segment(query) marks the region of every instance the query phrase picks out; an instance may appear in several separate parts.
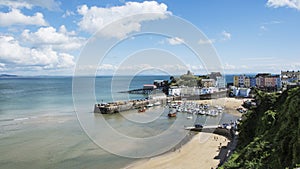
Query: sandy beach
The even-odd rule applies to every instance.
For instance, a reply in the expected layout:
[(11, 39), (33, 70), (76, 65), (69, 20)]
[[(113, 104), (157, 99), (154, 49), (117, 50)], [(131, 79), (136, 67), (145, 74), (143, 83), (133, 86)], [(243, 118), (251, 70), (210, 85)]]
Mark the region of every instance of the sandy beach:
[(220, 149), (219, 151), (220, 146), (226, 146), (230, 140), (222, 136), (210, 133), (199, 133), (193, 137), (189, 142), (179, 149), (173, 152), (170, 152), (160, 156), (152, 158), (148, 160), (142, 160), (126, 168), (129, 169), (170, 169), (168, 168), (177, 169), (197, 169), (201, 168), (206, 169), (216, 168), (220, 162), (219, 155)]
[(245, 99), (232, 98), (226, 97), (224, 98), (220, 98), (208, 100), (197, 100), (196, 102), (204, 104), (207, 104), (215, 106), (221, 106), (225, 108), (225, 111), (226, 113), (241, 117), (243, 115), (235, 109), (237, 109), (239, 107), (243, 104), (244, 100)]

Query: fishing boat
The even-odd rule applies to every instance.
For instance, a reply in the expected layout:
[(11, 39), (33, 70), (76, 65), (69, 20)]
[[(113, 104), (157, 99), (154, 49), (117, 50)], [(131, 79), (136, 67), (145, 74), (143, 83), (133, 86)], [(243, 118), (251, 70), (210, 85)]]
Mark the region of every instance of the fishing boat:
[(146, 107), (144, 107), (138, 110), (138, 112), (141, 112), (139, 113), (144, 112), (146, 111)]
[(171, 109), (169, 113), (168, 112), (168, 117), (176, 117), (177, 113), (176, 115), (176, 110), (175, 109)]
[(170, 113), (169, 112), (168, 117), (176, 117), (176, 113)]

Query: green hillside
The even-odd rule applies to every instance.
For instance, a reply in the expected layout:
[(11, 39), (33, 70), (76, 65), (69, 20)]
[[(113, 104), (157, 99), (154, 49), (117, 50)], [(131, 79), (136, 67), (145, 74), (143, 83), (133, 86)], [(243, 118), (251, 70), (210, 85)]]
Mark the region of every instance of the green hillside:
[(270, 94), (259, 91), (256, 91), (256, 97), (257, 107), (250, 110), (246, 115), (239, 127), (240, 131), (238, 145), (236, 150), (230, 158), (221, 168), (227, 169), (232, 168), (249, 168), (253, 169), (258, 168), (269, 169), (296, 168), (300, 167), (300, 91), (300, 87), (283, 92), (282, 94)]

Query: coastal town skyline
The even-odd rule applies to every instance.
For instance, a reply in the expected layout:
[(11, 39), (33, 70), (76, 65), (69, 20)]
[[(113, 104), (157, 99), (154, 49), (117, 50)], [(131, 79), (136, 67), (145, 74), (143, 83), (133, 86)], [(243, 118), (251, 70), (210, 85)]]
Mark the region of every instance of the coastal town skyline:
[[(93, 33), (113, 21), (131, 15), (152, 12), (161, 14), (162, 18), (151, 18), (150, 20), (156, 20), (163, 19), (168, 16), (177, 16), (189, 22), (202, 31), (207, 38), (198, 40), (199, 45), (212, 45), (218, 54), (224, 74), (233, 74), (266, 73), (278, 74), (282, 71), (300, 69), (299, 51), (297, 47), (299, 36), (298, 31), (300, 15), (300, 6), (298, 1), (279, 1), (272, 0), (257, 2), (240, 2), (236, 1), (222, 2), (195, 1), (187, 3), (166, 0), (156, 1), (78, 1), (71, 2), (51, 0), (41, 2), (20, 0), (16, 1), (5, 0), (0, 3), (0, 49), (0, 72), (4, 74), (31, 75), (72, 75), (74, 68), (82, 50)], [(168, 37), (148, 36), (144, 38), (134, 38), (135, 48), (130, 48), (131, 44), (118, 47), (118, 51), (113, 52), (97, 69), (101, 71), (100, 75), (111, 75), (118, 67), (118, 63), (133, 51), (143, 47), (148, 43), (153, 47), (171, 51), (182, 56), (183, 60), (190, 57), (190, 53), (179, 46), (185, 43), (185, 39), (178, 37)], [(206, 74), (205, 65), (191, 61), (190, 63), (185, 63), (185, 67), (174, 65), (174, 72), (178, 75), (190, 70), (196, 74)], [(119, 37), (108, 32), (107, 37), (112, 38), (122, 38), (132, 31), (140, 32), (138, 28), (129, 26), (126, 33), (115, 29)], [(149, 20), (145, 18), (133, 23), (138, 25)], [(160, 74), (151, 71), (145, 74)]]

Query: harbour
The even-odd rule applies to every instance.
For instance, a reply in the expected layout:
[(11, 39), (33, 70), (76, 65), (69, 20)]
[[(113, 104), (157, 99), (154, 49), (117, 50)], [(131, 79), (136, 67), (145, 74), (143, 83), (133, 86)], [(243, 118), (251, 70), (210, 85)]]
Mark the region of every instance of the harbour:
[(174, 96), (167, 96), (163, 93), (160, 91), (155, 91), (147, 89), (133, 89), (135, 90), (131, 90), (121, 93), (138, 94), (146, 94), (150, 97), (148, 97), (144, 99), (139, 99), (124, 101), (115, 101), (107, 103), (96, 103), (94, 106), (94, 113), (111, 114), (136, 109), (140, 109), (144, 107), (151, 107), (156, 104), (155, 103), (160, 105), (161, 104), (166, 105), (166, 103), (170, 103), (171, 101), (192, 100), (207, 100), (216, 98), (225, 97), (226, 95), (226, 91), (222, 91), (213, 93), (196, 95)]

